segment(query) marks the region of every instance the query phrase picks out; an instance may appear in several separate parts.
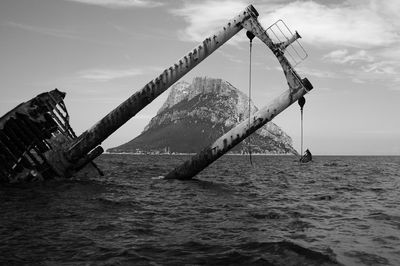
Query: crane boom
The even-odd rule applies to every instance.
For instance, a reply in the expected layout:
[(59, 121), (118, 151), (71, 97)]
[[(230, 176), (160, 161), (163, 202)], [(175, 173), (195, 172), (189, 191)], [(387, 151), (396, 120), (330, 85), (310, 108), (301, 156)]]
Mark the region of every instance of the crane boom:
[[(66, 177), (84, 174), (89, 176), (92, 172), (89, 168), (93, 168), (101, 172), (92, 161), (103, 152), (100, 144), (114, 132), (170, 87), (182, 77), (244, 28), (260, 39), (274, 53), (282, 67), (290, 89), (285, 95), (284, 100), (276, 102), (277, 110), (283, 110), (300, 96), (306, 93), (312, 86), (307, 79), (301, 79), (290, 64), (284, 54), (287, 47), (301, 36), (297, 33), (278, 42), (274, 43), (257, 20), (259, 14), (253, 6), (249, 5), (214, 34), (210, 36), (183, 57), (166, 69), (154, 79), (149, 82), (104, 117), (90, 128), (77, 137), (69, 124), (69, 116), (63, 101), (65, 94), (57, 90), (41, 94), (30, 100), (16, 107), (0, 119), (0, 181), (16, 182), (20, 180), (45, 179), (55, 176)], [(241, 126), (240, 131), (248, 131), (239, 138), (230, 137), (228, 142), (223, 138), (212, 147), (224, 147), (215, 152), (207, 153), (206, 157), (212, 154), (214, 160), (231, 148), (231, 144), (238, 143), (262, 124), (267, 122), (280, 112), (267, 110), (255, 118), (263, 121), (253, 126), (252, 129)], [(171, 174), (176, 178), (190, 178), (192, 174)]]
[(243, 27), (249, 31), (267, 45), (277, 58), (281, 65), (287, 81), (289, 89), (273, 100), (269, 104), (250, 116), (248, 120), (243, 121), (230, 130), (208, 146), (188, 160), (173, 170), (164, 177), (167, 179), (182, 179), (180, 180), (190, 179), (230, 150), (271, 120), (297, 100), (314, 88), (307, 78), (301, 79), (287, 59), (284, 54), (287, 47), (297, 40), (300, 36), (297, 32), (284, 42), (274, 43), (255, 18), (250, 18), (243, 23)]
[(66, 156), (69, 161), (75, 162), (89, 152), (103, 141), (136, 114), (145, 107), (177, 81), (231, 38), (235, 35), (243, 28), (243, 24), (251, 18), (257, 21), (258, 13), (252, 5), (250, 5), (230, 21), (216, 33), (207, 38), (186, 55), (175, 63), (164, 70), (161, 74), (151, 81), (104, 117), (92, 127), (83, 133), (71, 146), (67, 152)]

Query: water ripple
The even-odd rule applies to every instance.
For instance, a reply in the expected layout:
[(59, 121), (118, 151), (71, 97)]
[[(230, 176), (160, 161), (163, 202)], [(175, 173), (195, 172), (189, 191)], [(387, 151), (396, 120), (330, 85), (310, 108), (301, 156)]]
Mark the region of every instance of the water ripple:
[(158, 156), (102, 155), (98, 160), (99, 166), (107, 172), (106, 176), (84, 180), (54, 181), (26, 186), (9, 186), (0, 188), (0, 264), (9, 265), (33, 264), (44, 265), (294, 265), (400, 265), (400, 174), (399, 157), (315, 157), (314, 162), (302, 166), (290, 156), (253, 156), (254, 167), (250, 165), (246, 157), (236, 156), (224, 156), (191, 181), (166, 180), (153, 177), (162, 176), (185, 160), (188, 156)]

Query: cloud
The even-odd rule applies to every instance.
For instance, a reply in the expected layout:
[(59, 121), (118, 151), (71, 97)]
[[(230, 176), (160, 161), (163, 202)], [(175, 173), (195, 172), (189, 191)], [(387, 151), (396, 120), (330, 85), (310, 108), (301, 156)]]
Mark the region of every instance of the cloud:
[(352, 68), (346, 68), (342, 69), (341, 73), (343, 78), (347, 77), (356, 83), (372, 83), (370, 82), (379, 83), (379, 87), (390, 88), (388, 89), (399, 87), (400, 81), (398, 77), (398, 73), (400, 72), (400, 66), (399, 62), (395, 61), (379, 61), (375, 62), (364, 64), (358, 67)]
[(66, 1), (83, 3), (84, 4), (94, 5), (106, 7), (111, 8), (118, 8), (116, 9), (125, 8), (132, 8), (136, 7), (145, 8), (149, 8), (158, 7), (164, 5), (163, 3), (157, 1), (143, 0), (64, 0)]
[(94, 68), (78, 71), (78, 78), (82, 80), (95, 81), (104, 82), (117, 79), (128, 78), (140, 75), (144, 75), (151, 74), (155, 76), (160, 72), (164, 70), (160, 67), (150, 66), (140, 66), (142, 67), (119, 68)]
[(300, 73), (298, 74), (309, 75), (320, 78), (338, 78), (338, 74), (332, 71), (318, 69), (306, 67), (300, 65), (297, 70)]
[(340, 65), (340, 70), (337, 70), (341, 73), (342, 77), (347, 77), (355, 83), (362, 83), (378, 81), (384, 81), (382, 84), (386, 87), (394, 86), (399, 80), (397, 76), (400, 71), (400, 63), (396, 56), (392, 57), (390, 55), (387, 51), (383, 52), (379, 49), (371, 50), (370, 51), (362, 50), (351, 52), (346, 49), (338, 49), (330, 52), (322, 57), (323, 61), (334, 63)]
[[(267, 24), (279, 19), (283, 19), (287, 24), (298, 29), (300, 34), (304, 37), (303, 41), (311, 44), (337, 46), (356, 47), (361, 48), (391, 45), (400, 41), (398, 17), (390, 10), (390, 5), (399, 6), (398, 1), (387, 1), (371, 1), (345, 1), (339, 5), (325, 5), (310, 1), (298, 1), (282, 6), (273, 12), (265, 16), (261, 20), (262, 24)], [(261, 10), (260, 14), (263, 14)]]
[[(317, 45), (341, 46), (362, 48), (391, 45), (400, 42), (400, 21), (396, 12), (400, 10), (398, 0), (376, 1), (377, 0), (362, 1), (350, 0), (344, 1), (339, 4), (322, 4), (312, 1), (297, 1), (289, 3), (269, 0), (253, 4), (260, 14), (259, 20), (265, 28), (281, 18), (289, 25), (296, 28), (303, 37), (302, 41)], [(175, 15), (181, 17), (186, 21), (187, 25), (180, 33), (181, 40), (200, 42), (207, 37), (246, 7), (247, 3), (243, 1), (224, 0), (226, 1), (209, 0), (204, 2), (192, 1), (185, 1), (183, 7), (169, 11)]]
[(194, 1), (185, 1), (181, 8), (170, 10), (171, 13), (182, 18), (186, 21), (187, 25), (183, 30), (179, 31), (179, 37), (181, 40), (188, 41), (200, 42), (226, 24), (229, 20), (235, 16), (247, 6), (243, 1), (233, 1), (229, 0), (221, 1), (207, 0), (209, 1), (202, 1), (198, 2)]
[(381, 61), (379, 62), (375, 62), (362, 67), (362, 70), (366, 72), (367, 73), (378, 74), (395, 75), (397, 76), (399, 72), (400, 68), (399, 63), (396, 61)]
[(344, 64), (348, 63), (353, 64), (356, 62), (362, 62), (362, 61), (366, 62), (370, 62), (374, 61), (374, 57), (370, 55), (369, 54), (368, 52), (364, 50), (360, 50), (354, 53), (350, 54), (348, 50), (346, 49), (341, 49), (339, 50), (335, 50), (325, 55), (322, 59), (325, 60), (340, 64)]
[(142, 70), (137, 68), (131, 68), (129, 69), (93, 69), (83, 70), (78, 73), (79, 77), (79, 78), (92, 81), (102, 81), (100, 82), (108, 81), (116, 79), (131, 77), (144, 74)]
[(377, 51), (377, 54), (381, 57), (388, 58), (386, 59), (397, 60), (400, 64), (400, 44), (396, 45), (398, 46), (384, 48)]

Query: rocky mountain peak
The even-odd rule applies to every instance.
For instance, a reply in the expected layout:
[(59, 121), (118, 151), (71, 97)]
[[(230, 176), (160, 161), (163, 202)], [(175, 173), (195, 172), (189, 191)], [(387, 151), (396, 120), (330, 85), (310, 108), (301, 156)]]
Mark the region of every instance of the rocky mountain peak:
[[(109, 151), (158, 151), (167, 150), (171, 152), (181, 152), (186, 153), (199, 151), (249, 116), (248, 106), (250, 101), (246, 94), (237, 89), (227, 81), (218, 78), (196, 77), (190, 83), (183, 81), (179, 82), (172, 86), (167, 99), (157, 113), (145, 128), (141, 135), (129, 142)], [(276, 125), (271, 122), (253, 134), (252, 142), (255, 146), (253, 153), (296, 153), (292, 146), (292, 139)], [(245, 147), (240, 143), (233, 151), (244, 153)], [(250, 102), (252, 114), (259, 109), (251, 102)]]
[[(198, 95), (203, 94), (217, 94), (221, 96), (229, 96), (237, 93), (237, 102), (240, 113), (244, 114), (245, 110), (244, 109), (248, 110), (248, 97), (242, 92), (233, 87), (230, 83), (224, 80), (218, 78), (200, 77), (195, 77), (191, 83), (184, 81), (179, 82), (172, 86), (170, 93), (166, 101), (160, 109), (159, 108), (158, 114), (184, 100), (189, 101)], [(251, 101), (251, 110), (257, 109)]]
[[(248, 117), (248, 109), (249, 99), (246, 94), (235, 88), (228, 82), (219, 78), (199, 77), (195, 77), (191, 83), (184, 81), (179, 82), (172, 86), (168, 98), (158, 112), (157, 115), (144, 130), (145, 131), (149, 129), (157, 120), (157, 116), (168, 110), (179, 103), (192, 101), (196, 97), (200, 100), (208, 101), (208, 97), (214, 96), (214, 99), (210, 99), (214, 104), (213, 108), (208, 109), (209, 113), (208, 115), (213, 122), (223, 122), (226, 127), (230, 127), (241, 121), (246, 117)], [(251, 100), (250, 102), (251, 110), (252, 114), (258, 110), (258, 109)], [(194, 110), (196, 114), (206, 109), (200, 108), (198, 110)], [(192, 112), (191, 115), (195, 115)]]

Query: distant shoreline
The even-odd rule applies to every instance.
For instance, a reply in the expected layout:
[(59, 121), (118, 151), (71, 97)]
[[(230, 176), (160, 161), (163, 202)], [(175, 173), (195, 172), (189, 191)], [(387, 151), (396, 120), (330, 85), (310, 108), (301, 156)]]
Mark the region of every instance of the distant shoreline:
[[(160, 154), (154, 153), (155, 154), (151, 153), (146, 154), (144, 153), (124, 152), (105, 152), (102, 154), (111, 154), (130, 155), (142, 155), (144, 156), (149, 155), (166, 156), (164, 155), (171, 156), (189, 156), (196, 155), (196, 153), (170, 153), (172, 154), (166, 153), (158, 153)], [(297, 155), (291, 154), (267, 154), (253, 153), (250, 155), (255, 156), (295, 156)], [(227, 153), (224, 155), (237, 156), (247, 156), (250, 154), (241, 154), (231, 153)]]
[[(120, 152), (105, 152), (102, 154), (110, 154), (131, 155), (140, 155), (147, 156), (145, 155), (166, 156), (192, 156), (197, 154), (195, 153), (180, 153), (166, 154), (168, 153), (153, 154), (149, 153), (149, 154), (140, 153)], [(394, 155), (365, 155), (361, 155), (353, 154), (355, 155), (344, 154), (346, 155), (330, 154), (325, 155), (323, 154), (313, 154), (313, 156), (330, 156), (335, 157), (339, 156), (344, 157), (353, 157), (351, 156), (358, 157), (400, 157), (400, 154)], [(262, 154), (256, 153), (258, 154), (251, 154), (253, 156), (293, 156), (297, 156), (293, 154)], [(248, 156), (249, 154), (238, 154), (228, 153), (224, 155), (233, 156)]]

